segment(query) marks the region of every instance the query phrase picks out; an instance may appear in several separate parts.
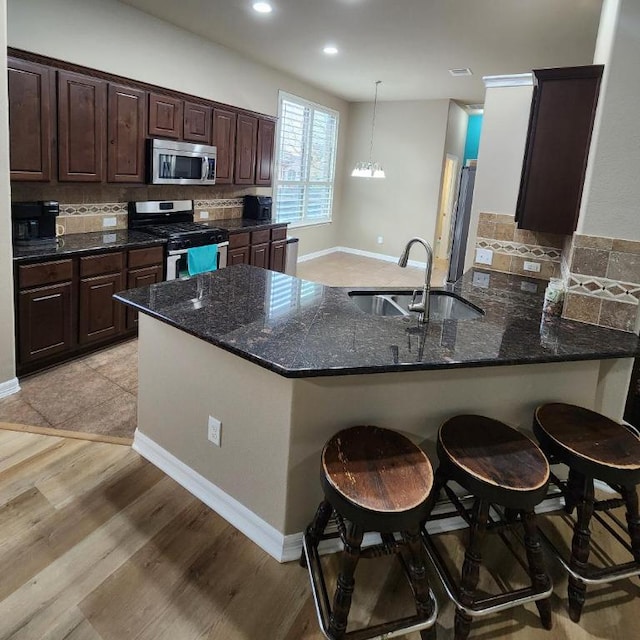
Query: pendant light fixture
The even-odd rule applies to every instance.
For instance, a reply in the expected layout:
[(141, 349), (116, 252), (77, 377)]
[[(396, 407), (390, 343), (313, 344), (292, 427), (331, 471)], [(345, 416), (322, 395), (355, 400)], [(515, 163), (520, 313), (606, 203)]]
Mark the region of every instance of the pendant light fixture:
[(382, 81), (375, 81), (375, 92), (373, 110), (369, 155), (368, 161), (361, 162), (357, 162), (351, 174), (352, 177), (375, 178), (386, 178), (385, 173), (380, 163), (373, 162), (373, 145), (375, 126), (377, 104), (378, 86)]

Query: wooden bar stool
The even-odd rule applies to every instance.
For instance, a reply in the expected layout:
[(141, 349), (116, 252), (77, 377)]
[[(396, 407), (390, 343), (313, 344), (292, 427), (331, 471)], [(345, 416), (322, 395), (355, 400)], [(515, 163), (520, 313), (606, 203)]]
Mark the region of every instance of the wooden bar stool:
[[(552, 584), (545, 567), (534, 507), (544, 499), (548, 490), (549, 468), (547, 460), (538, 446), (522, 433), (496, 420), (478, 415), (459, 415), (445, 422), (440, 428), (437, 445), (439, 464), (435, 477), (434, 498), (443, 490), (456, 511), (438, 515), (438, 519), (459, 514), (469, 525), (469, 535), (459, 586), (454, 580), (446, 566), (443, 558), (425, 527), (423, 533), (428, 553), (435, 566), (449, 596), (456, 605), (454, 629), (455, 640), (464, 640), (469, 635), (472, 619), (535, 601), (543, 626), (548, 629), (552, 627), (550, 597)], [(486, 531), (497, 533), (504, 537), (505, 529), (522, 524), (531, 586), (524, 588), (479, 599), (476, 594), (482, 557), (482, 546)], [(469, 492), (473, 498), (473, 507), (466, 507), (449, 485), (453, 480)]]
[[(322, 452), (321, 481), (325, 497), (304, 535), (301, 564), (308, 566), (319, 622), (324, 634), (332, 640), (378, 638), (387, 638), (419, 630), (423, 639), (434, 638), (437, 604), (428, 582), (425, 565), (426, 556), (421, 541), (420, 524), (427, 514), (433, 481), (433, 472), (428, 458), (420, 448), (397, 432), (372, 426), (356, 426), (339, 432), (327, 442)], [(359, 558), (371, 558), (397, 553), (414, 594), (417, 615), (348, 632), (347, 624), (355, 582), (354, 575)], [(332, 607), (330, 603), (318, 552), (319, 541), (339, 537), (344, 545)], [(382, 544), (360, 549), (365, 531), (381, 533)], [(325, 534), (332, 513), (337, 520), (338, 534)]]
[[(628, 428), (593, 411), (577, 406), (560, 403), (550, 403), (538, 407), (534, 414), (533, 429), (543, 449), (553, 463), (562, 463), (569, 468), (568, 481), (562, 482), (552, 473), (552, 482), (560, 488), (565, 498), (565, 511), (570, 514), (577, 507), (577, 519), (574, 526), (570, 558), (568, 562), (547, 537), (543, 537), (569, 574), (568, 596), (570, 618), (579, 622), (584, 604), (587, 584), (608, 583), (640, 574), (640, 517), (636, 485), (640, 484), (640, 438)], [(632, 554), (633, 561), (597, 569), (590, 567), (588, 563), (590, 552), (590, 522), (593, 516)], [(615, 499), (596, 501), (594, 495), (594, 479), (603, 481), (622, 497)], [(626, 528), (610, 510), (626, 505)], [(608, 514), (606, 521), (600, 513)], [(630, 543), (621, 536), (628, 536)]]

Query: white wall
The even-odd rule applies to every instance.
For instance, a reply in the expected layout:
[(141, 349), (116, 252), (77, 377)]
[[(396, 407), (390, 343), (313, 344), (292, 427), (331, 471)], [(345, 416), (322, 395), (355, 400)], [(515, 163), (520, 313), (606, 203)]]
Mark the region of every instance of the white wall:
[(615, 0), (604, 5), (602, 23), (594, 62), (605, 64), (605, 74), (600, 94), (597, 118), (594, 130), (578, 228), (578, 233), (640, 241), (640, 219), (639, 215), (640, 183), (637, 176), (640, 163), (640, 129), (638, 125), (637, 108), (640, 92), (640, 7), (638, 0)]
[(468, 269), (473, 264), (479, 212), (486, 212), (515, 215), (528, 126), (533, 86), (508, 86), (487, 88), (485, 98), (483, 125), (478, 154), (478, 160), (465, 265)]
[(468, 116), (467, 112), (454, 102), (450, 101), (449, 106), (447, 128), (445, 142), (445, 153), (456, 156), (459, 161), (459, 166), (461, 169), (464, 156), (468, 123)]
[[(337, 163), (336, 205), (334, 209), (334, 220), (339, 220), (344, 142), (348, 119), (348, 106), (345, 101), (287, 75), (251, 61), (230, 50), (114, 0), (8, 0), (8, 42), (11, 46), (127, 77), (271, 115), (277, 115), (279, 88), (334, 109), (340, 113), (341, 127)], [(295, 233), (301, 237), (301, 253), (334, 245), (335, 224), (301, 229)]]
[[(0, 237), (0, 385), (14, 378), (15, 374), (13, 300), (12, 274), (10, 212), (9, 157), (8, 129), (7, 80), (7, 73), (2, 73), (0, 79)], [(6, 69), (6, 0), (0, 0), (0, 63)]]
[[(344, 186), (338, 237), (341, 245), (394, 256), (399, 255), (410, 237), (417, 235), (431, 240), (434, 235), (437, 214), (449, 104), (448, 100), (425, 101), (379, 102), (376, 121), (373, 160), (382, 163), (386, 176), (384, 180), (353, 178), (349, 175), (356, 162), (368, 160), (373, 103), (354, 103), (350, 106)], [(381, 245), (376, 243), (377, 236), (383, 236), (385, 242)], [(425, 258), (417, 254), (411, 258), (421, 261)]]

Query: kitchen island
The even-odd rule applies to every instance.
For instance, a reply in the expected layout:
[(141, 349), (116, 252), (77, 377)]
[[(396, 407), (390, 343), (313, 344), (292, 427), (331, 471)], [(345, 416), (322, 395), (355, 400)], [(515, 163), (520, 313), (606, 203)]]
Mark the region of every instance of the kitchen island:
[[(324, 286), (262, 269), (241, 265), (181, 281), (167, 282), (118, 294), (116, 298), (140, 311), (138, 428), (133, 447), (196, 495), (278, 560), (292, 560), (299, 554), (301, 532), (311, 518), (321, 495), (318, 475), (320, 451), (325, 441), (339, 429), (356, 424), (374, 424), (402, 431), (417, 441), (433, 442), (440, 422), (458, 413), (482, 413), (528, 430), (536, 404), (555, 400), (580, 404), (620, 420), (633, 359), (640, 351), (638, 336), (569, 321), (540, 322), (544, 282), (473, 269), (451, 289), (485, 313), (474, 320), (442, 320), (419, 325), (415, 317), (378, 317), (359, 309), (349, 295), (349, 289)], [(220, 448), (207, 440), (209, 416), (222, 421)]]

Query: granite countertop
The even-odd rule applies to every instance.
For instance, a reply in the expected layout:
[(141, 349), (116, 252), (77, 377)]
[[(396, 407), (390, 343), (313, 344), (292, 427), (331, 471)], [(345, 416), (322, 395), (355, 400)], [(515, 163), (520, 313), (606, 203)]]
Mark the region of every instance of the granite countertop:
[(47, 243), (39, 245), (21, 246), (13, 245), (13, 259), (17, 262), (38, 259), (53, 259), (59, 257), (67, 257), (74, 254), (81, 254), (90, 252), (158, 245), (163, 245), (166, 241), (143, 232), (134, 230), (115, 230), (97, 232), (73, 234), (68, 234), (59, 237), (55, 243)]
[(570, 361), (640, 356), (640, 342), (636, 335), (565, 320), (541, 322), (541, 309), (546, 282), (476, 269), (469, 271), (450, 289), (484, 310), (485, 316), (472, 320), (431, 321), (426, 325), (419, 324), (414, 314), (408, 318), (373, 316), (357, 308), (348, 295), (353, 288), (330, 287), (286, 275), (245, 265), (238, 265), (187, 279), (161, 283), (116, 294), (117, 299), (155, 318), (286, 377), (290, 378)]
[(287, 224), (280, 222), (280, 223), (273, 220), (256, 220), (245, 218), (231, 218), (229, 219), (205, 220), (196, 220), (196, 222), (225, 229), (232, 233), (242, 231), (251, 231), (271, 228), (277, 226), (284, 226)]

